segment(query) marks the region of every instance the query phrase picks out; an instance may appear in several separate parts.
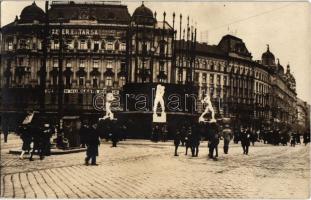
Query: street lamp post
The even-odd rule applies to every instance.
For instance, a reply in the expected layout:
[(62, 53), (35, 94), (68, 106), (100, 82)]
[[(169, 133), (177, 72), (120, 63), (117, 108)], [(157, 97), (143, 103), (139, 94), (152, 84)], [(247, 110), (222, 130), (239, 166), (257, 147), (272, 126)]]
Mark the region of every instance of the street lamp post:
[(59, 18), (60, 23), (59, 30), (59, 56), (58, 54), (59, 60), (58, 65), (59, 69), (58, 78), (58, 111), (59, 121), (63, 116), (63, 95), (64, 91), (63, 74), (63, 43), (62, 26), (62, 18)]

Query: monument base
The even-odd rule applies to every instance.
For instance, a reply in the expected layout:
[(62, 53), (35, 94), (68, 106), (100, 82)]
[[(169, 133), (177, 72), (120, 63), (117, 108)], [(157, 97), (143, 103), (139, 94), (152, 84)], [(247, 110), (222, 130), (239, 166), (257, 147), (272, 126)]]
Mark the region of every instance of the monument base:
[(155, 112), (153, 115), (153, 122), (156, 123), (166, 123), (167, 119), (166, 117), (166, 113), (162, 112), (160, 116), (158, 116)]
[(198, 121), (199, 121), (199, 123), (203, 122), (204, 123), (216, 123), (216, 119), (212, 119), (208, 120), (204, 118), (202, 118), (200, 117)]

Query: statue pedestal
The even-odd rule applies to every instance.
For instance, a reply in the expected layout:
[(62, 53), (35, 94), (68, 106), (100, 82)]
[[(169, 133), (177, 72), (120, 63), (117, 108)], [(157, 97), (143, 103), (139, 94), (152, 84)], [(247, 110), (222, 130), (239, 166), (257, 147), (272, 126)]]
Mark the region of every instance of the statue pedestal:
[(212, 119), (208, 120), (202, 117), (200, 117), (198, 121), (199, 121), (200, 124), (200, 122), (207, 123), (216, 123), (216, 119)]
[(162, 112), (161, 115), (159, 115), (155, 113), (153, 115), (153, 122), (156, 123), (166, 123), (166, 119), (167, 121), (166, 117), (166, 113)]

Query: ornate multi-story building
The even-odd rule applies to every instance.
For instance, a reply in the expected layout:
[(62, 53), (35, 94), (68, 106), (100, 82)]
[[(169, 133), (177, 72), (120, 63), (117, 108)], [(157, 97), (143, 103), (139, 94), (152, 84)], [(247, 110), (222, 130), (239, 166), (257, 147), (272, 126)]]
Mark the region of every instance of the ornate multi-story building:
[(281, 123), (283, 125), (291, 126), (296, 123), (297, 116), (296, 107), (297, 96), (296, 89), (296, 84), (295, 79), (291, 73), (289, 63), (285, 73), (283, 67), (280, 63), (278, 58), (276, 64), (275, 58), (272, 52), (271, 53), (268, 46), (266, 52), (262, 54), (262, 64), (267, 67), (268, 67), (270, 71), (271, 91), (269, 95), (270, 107), (271, 115), (271, 121), (277, 123), (277, 124)]
[[(207, 93), (211, 96), (213, 105), (218, 116), (227, 117), (232, 118), (237, 126), (243, 125), (252, 126), (259, 125), (263, 122), (269, 122), (270, 112), (270, 104), (271, 100), (269, 96), (271, 89), (269, 69), (259, 61), (253, 61), (251, 54), (246, 47), (245, 43), (241, 39), (231, 35), (226, 35), (221, 40), (218, 45), (208, 45), (205, 43), (196, 43), (194, 71), (194, 84), (199, 85), (199, 96), (200, 98)], [(187, 65), (178, 61), (183, 59), (183, 55), (186, 54), (186, 42), (182, 40), (176, 43), (176, 68), (183, 68), (181, 75), (177, 73), (176, 76), (179, 83), (185, 83), (186, 79)]]
[(300, 134), (304, 134), (305, 132), (310, 133), (310, 104), (304, 101), (299, 98), (297, 98), (297, 126), (298, 124), (297, 130), (298, 128), (297, 132)]
[[(15, 21), (3, 27), (2, 32), (4, 36), (2, 45), (4, 58), (1, 64), (1, 73), (4, 77), (1, 81), (4, 99), (4, 110), (9, 111), (39, 109), (39, 102), (40, 90), (44, 83), (45, 93), (45, 111), (50, 112), (57, 112), (61, 100), (64, 112), (70, 114), (77, 114), (94, 111), (93, 102), (95, 94), (103, 91), (111, 90), (117, 95), (126, 82), (136, 82), (140, 83), (149, 82), (170, 82), (172, 70), (171, 64), (172, 58), (172, 50), (174, 30), (165, 20), (165, 13), (162, 21), (157, 21), (152, 11), (143, 4), (135, 10), (132, 16), (128, 12), (127, 6), (119, 4), (103, 3), (76, 3), (72, 2), (53, 2), (46, 13), (34, 3), (24, 8), (21, 13), (20, 18), (16, 17)], [(45, 37), (47, 38), (46, 45), (46, 53), (44, 47)], [(59, 95), (60, 91), (64, 94)]]
[[(283, 123), (289, 125), (296, 123), (297, 114), (296, 109), (296, 102), (295, 79), (291, 73), (288, 64), (286, 72), (279, 62), (275, 63), (275, 58), (268, 48), (259, 61), (255, 61), (243, 40), (235, 36), (227, 35), (222, 38), (218, 45), (210, 45), (196, 42), (196, 29), (189, 25), (189, 17), (186, 31), (182, 29), (182, 25), (180, 21), (179, 40), (176, 40), (175, 19), (174, 13), (172, 26), (166, 20), (166, 14), (163, 12), (163, 20), (157, 20), (157, 15), (143, 4), (130, 15), (126, 5), (99, 2), (87, 3), (76, 3), (72, 2), (52, 2), (50, 8), (46, 5), (46, 13), (34, 3), (24, 8), (21, 13), (13, 22), (3, 27), (2, 32), (3, 37), (2, 48), (1, 72), (2, 113), (23, 113), (28, 110), (44, 110), (45, 113), (54, 115), (61, 111), (68, 115), (99, 114), (99, 110), (94, 109), (94, 100), (97, 94), (104, 93), (111, 91), (118, 97), (113, 109), (121, 111), (127, 111), (124, 107), (121, 93), (124, 85), (143, 84), (145, 89), (158, 83), (167, 84), (168, 93), (172, 94), (177, 91), (176, 95), (167, 98), (174, 101), (166, 104), (174, 110), (169, 115), (178, 114), (175, 112), (189, 112), (187, 99), (200, 100), (207, 92), (211, 97), (217, 117), (230, 117), (236, 126), (244, 125), (258, 128), (262, 125), (274, 123)], [(191, 109), (191, 115), (195, 116), (202, 112), (203, 107), (198, 100)], [(140, 106), (147, 104), (141, 100), (142, 96), (132, 94), (139, 100), (135, 105), (139, 105), (140, 111), (146, 113), (151, 111)], [(194, 94), (186, 94), (183, 100), (185, 105), (181, 107), (182, 103), (177, 102), (181, 94), (191, 90), (198, 87)]]

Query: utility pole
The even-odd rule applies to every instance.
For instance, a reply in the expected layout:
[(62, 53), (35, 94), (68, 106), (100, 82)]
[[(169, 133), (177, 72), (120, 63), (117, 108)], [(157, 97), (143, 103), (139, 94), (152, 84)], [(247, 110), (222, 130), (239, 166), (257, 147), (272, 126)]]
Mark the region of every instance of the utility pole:
[(49, 3), (47, 0), (45, 3), (45, 24), (43, 32), (43, 47), (42, 45), (43, 51), (43, 56), (41, 64), (40, 77), (41, 94), (40, 109), (43, 114), (45, 111), (45, 98), (46, 80), (46, 68), (47, 56), (47, 52), (49, 33), (49, 24), (48, 11), (48, 7)]

